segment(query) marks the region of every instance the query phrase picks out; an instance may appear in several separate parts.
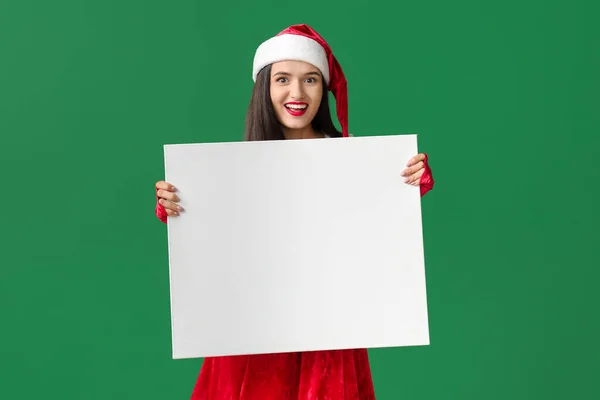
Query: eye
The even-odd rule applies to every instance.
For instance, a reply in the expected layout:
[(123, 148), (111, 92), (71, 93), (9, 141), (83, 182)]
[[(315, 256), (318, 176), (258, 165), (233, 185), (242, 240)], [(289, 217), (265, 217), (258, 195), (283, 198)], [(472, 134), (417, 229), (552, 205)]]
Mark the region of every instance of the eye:
[(281, 83), (285, 83), (287, 80), (287, 78), (281, 77), (277, 79), (276, 82)]

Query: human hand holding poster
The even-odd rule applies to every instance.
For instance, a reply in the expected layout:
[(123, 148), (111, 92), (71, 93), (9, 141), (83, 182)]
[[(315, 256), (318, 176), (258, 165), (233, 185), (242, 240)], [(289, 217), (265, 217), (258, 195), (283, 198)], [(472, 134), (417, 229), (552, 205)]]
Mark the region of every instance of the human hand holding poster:
[(405, 184), (401, 175), (409, 158), (418, 153), (416, 135), (176, 145), (165, 145), (166, 180), (176, 186), (184, 211), (181, 216), (169, 220), (168, 233), (172, 323), (173, 357), (180, 358), (360, 348), (425, 345), (429, 343), (419, 187)]

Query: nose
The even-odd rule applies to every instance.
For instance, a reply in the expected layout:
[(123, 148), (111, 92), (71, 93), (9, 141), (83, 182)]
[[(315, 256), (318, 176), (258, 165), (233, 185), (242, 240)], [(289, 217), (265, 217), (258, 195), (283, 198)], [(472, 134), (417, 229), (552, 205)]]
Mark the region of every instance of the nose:
[(294, 100), (300, 99), (304, 97), (304, 92), (303, 87), (300, 81), (296, 80), (292, 83), (290, 90), (290, 95)]

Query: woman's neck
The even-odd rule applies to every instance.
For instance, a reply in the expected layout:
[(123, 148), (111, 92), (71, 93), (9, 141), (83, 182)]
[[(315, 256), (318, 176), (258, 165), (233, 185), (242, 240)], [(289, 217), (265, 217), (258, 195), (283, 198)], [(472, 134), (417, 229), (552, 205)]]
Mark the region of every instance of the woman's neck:
[(313, 129), (311, 125), (301, 129), (295, 129), (283, 128), (284, 136), (286, 140), (303, 139), (325, 138), (325, 136), (322, 132), (317, 132)]

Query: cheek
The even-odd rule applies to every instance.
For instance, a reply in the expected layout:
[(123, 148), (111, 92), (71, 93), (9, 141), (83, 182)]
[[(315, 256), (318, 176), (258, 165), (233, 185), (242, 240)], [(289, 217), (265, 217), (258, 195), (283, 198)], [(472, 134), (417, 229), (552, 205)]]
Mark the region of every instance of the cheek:
[(272, 87), (270, 91), (271, 99), (271, 101), (275, 104), (273, 105), (278, 104), (282, 102), (282, 99), (284, 96), (283, 90), (275, 88)]
[(312, 102), (316, 105), (315, 109), (318, 109), (322, 100), (322, 92), (321, 88), (318, 88), (318, 90), (315, 90), (311, 95)]

